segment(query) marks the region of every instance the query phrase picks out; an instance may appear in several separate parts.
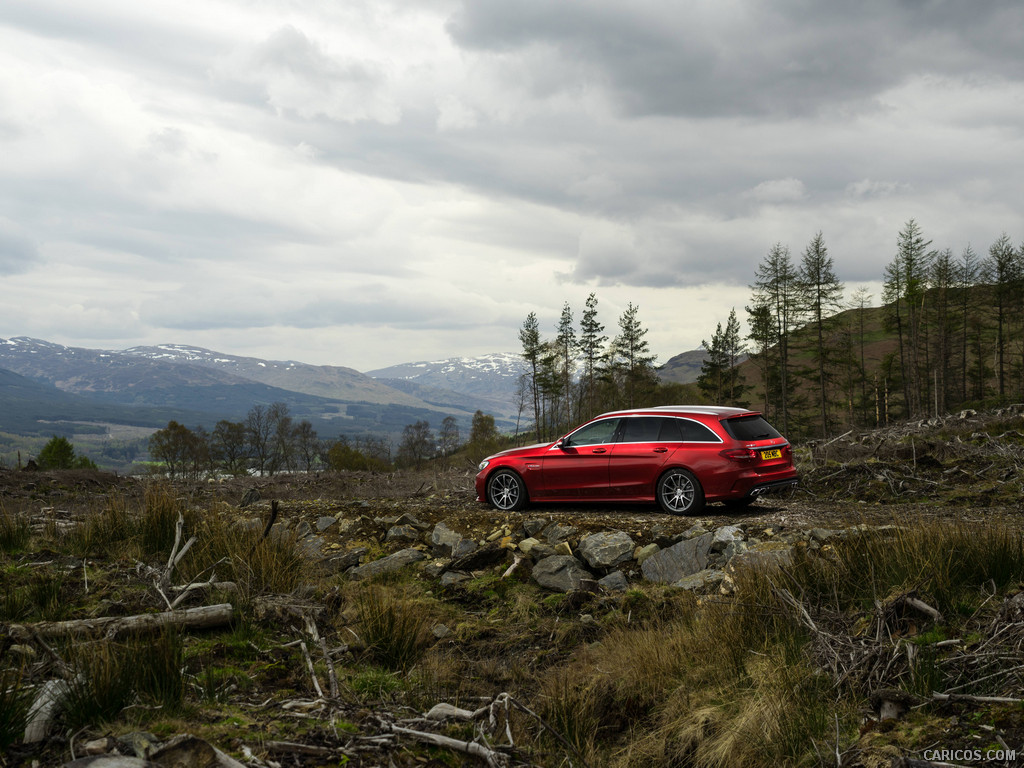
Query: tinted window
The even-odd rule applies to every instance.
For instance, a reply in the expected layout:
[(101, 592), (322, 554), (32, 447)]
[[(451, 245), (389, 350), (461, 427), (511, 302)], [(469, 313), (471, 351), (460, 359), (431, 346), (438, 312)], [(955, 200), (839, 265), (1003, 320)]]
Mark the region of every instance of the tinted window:
[(564, 445), (571, 446), (592, 445), (612, 442), (615, 433), (620, 419), (605, 419), (585, 426), (574, 432), (565, 440)]
[(658, 438), (658, 442), (678, 442), (683, 439), (681, 430), (682, 420), (675, 418), (661, 418), (661, 427)]
[(782, 437), (761, 415), (752, 415), (727, 419), (722, 421), (723, 426), (730, 435), (739, 441), (749, 441)]
[(709, 428), (698, 422), (687, 419), (679, 419), (682, 431), (682, 439), (687, 442), (722, 442), (720, 438)]
[(662, 426), (662, 419), (657, 417), (632, 417), (624, 420), (623, 435), (619, 441), (629, 443), (652, 442), (659, 442), (659, 436)]

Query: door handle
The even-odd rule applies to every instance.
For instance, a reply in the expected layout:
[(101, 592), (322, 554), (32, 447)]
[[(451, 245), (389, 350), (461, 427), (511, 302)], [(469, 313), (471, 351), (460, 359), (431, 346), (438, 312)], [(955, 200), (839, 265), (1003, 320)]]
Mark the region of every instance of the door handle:
[(592, 453), (596, 454), (600, 454), (604, 453), (608, 450), (604, 448), (596, 448), (592, 450)]
[(652, 450), (657, 453), (665, 453), (668, 451), (668, 447), (658, 447)]

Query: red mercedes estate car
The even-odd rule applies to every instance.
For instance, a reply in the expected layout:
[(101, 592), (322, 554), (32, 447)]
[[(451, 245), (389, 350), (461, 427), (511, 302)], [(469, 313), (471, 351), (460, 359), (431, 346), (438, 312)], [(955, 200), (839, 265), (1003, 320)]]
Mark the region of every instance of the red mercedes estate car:
[(739, 408), (679, 405), (610, 412), (585, 423), (555, 442), (502, 451), (481, 461), (476, 479), (477, 500), (504, 511), (523, 509), (527, 502), (578, 501), (655, 502), (668, 514), (697, 515), (708, 501), (737, 506), (749, 504), (761, 494), (797, 484), (790, 443), (757, 412)]

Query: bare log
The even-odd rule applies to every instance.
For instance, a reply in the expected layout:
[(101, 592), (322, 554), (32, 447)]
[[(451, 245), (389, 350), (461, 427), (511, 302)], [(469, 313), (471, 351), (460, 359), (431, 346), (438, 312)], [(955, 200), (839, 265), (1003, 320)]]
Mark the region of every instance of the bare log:
[(491, 768), (503, 768), (508, 765), (508, 757), (474, 741), (463, 741), (437, 734), (414, 730), (391, 724), (387, 727), (393, 733), (410, 737), (422, 742), (461, 752), (483, 760)]
[(63, 637), (77, 635), (104, 635), (109, 638), (132, 633), (149, 633), (167, 627), (195, 630), (223, 626), (229, 623), (232, 617), (232, 607), (230, 603), (158, 613), (150, 613), (124, 617), (104, 617), (56, 622), (41, 622), (29, 625), (13, 624), (9, 626), (10, 635), (19, 642), (28, 642), (37, 635), (42, 638)]

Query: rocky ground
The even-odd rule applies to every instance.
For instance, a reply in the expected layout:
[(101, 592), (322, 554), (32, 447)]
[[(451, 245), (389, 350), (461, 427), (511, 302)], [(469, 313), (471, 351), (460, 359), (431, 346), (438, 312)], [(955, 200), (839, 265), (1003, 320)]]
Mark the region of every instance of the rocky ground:
[[(311, 679), (294, 653), (295, 619), (268, 619), (259, 653), (287, 661), (295, 668), (252, 680), (186, 725), (210, 741), (236, 757), (202, 764), (266, 766), (303, 765), (572, 765), (572, 750), (476, 755), (451, 746), (424, 746), (422, 734), (469, 733), (422, 720), (422, 713), (456, 689), (465, 708), (474, 700), (510, 710), (509, 692), (527, 702), (538, 693), (538, 676), (599, 635), (601, 621), (617, 622), (634, 589), (680, 590), (719, 597), (733, 592), (732, 575), (741, 562), (787, 561), (795, 547), (815, 550), (858, 529), (942, 521), (969, 526), (990, 524), (1023, 528), (1021, 409), (980, 416), (971, 412), (935, 422), (851, 436), (800, 451), (803, 486), (785, 496), (768, 496), (740, 512), (712, 504), (697, 518), (672, 517), (644, 505), (539, 506), (522, 513), (499, 513), (475, 501), (472, 469), (383, 474), (354, 473), (244, 478), (175, 485), (174, 492), (183, 508), (218, 511), (243, 530), (297, 537), (319, 586), (295, 602), (339, 612), (320, 626), (333, 648), (316, 663), (322, 677), (331, 654), (350, 665), (340, 698), (310, 692)], [(434, 665), (451, 664), (413, 692), (409, 676), (385, 677), (377, 692), (352, 694), (362, 673), (358, 644), (342, 643), (351, 616), (330, 601), (350, 602), (344, 583), (413, 578), (430, 606)], [(152, 481), (89, 471), (32, 473), (0, 470), (0, 510), (30, 514), (36, 523), (75, 525), (115, 498), (140, 503)], [(84, 734), (53, 733), (44, 746), (13, 746), (0, 765), (63, 764), (89, 740), (99, 757), (132, 750), (95, 727)], [(108, 581), (137, 579), (140, 566), (129, 562), (90, 563), (44, 551), (30, 551), (8, 561), (6, 567), (39, 569), (39, 562), (66, 570), (96, 566)], [(119, 603), (121, 614), (162, 608), (140, 579), (140, 597)], [(519, 597), (500, 584), (502, 578), (534, 590), (531, 597)], [(1019, 723), (1002, 725), (999, 736), (1024, 741)], [(0, 634), (0, 647), (10, 653), (14, 633)], [(519, 610), (517, 600), (533, 602), (518, 616), (501, 615)], [(344, 721), (349, 737), (338, 738), (337, 722)], [(167, 742), (173, 733), (167, 729), (151, 739)], [(422, 736), (396, 736), (404, 726)], [(39, 649), (29, 654), (40, 669)], [(94, 617), (101, 609), (91, 604), (86, 612)]]

